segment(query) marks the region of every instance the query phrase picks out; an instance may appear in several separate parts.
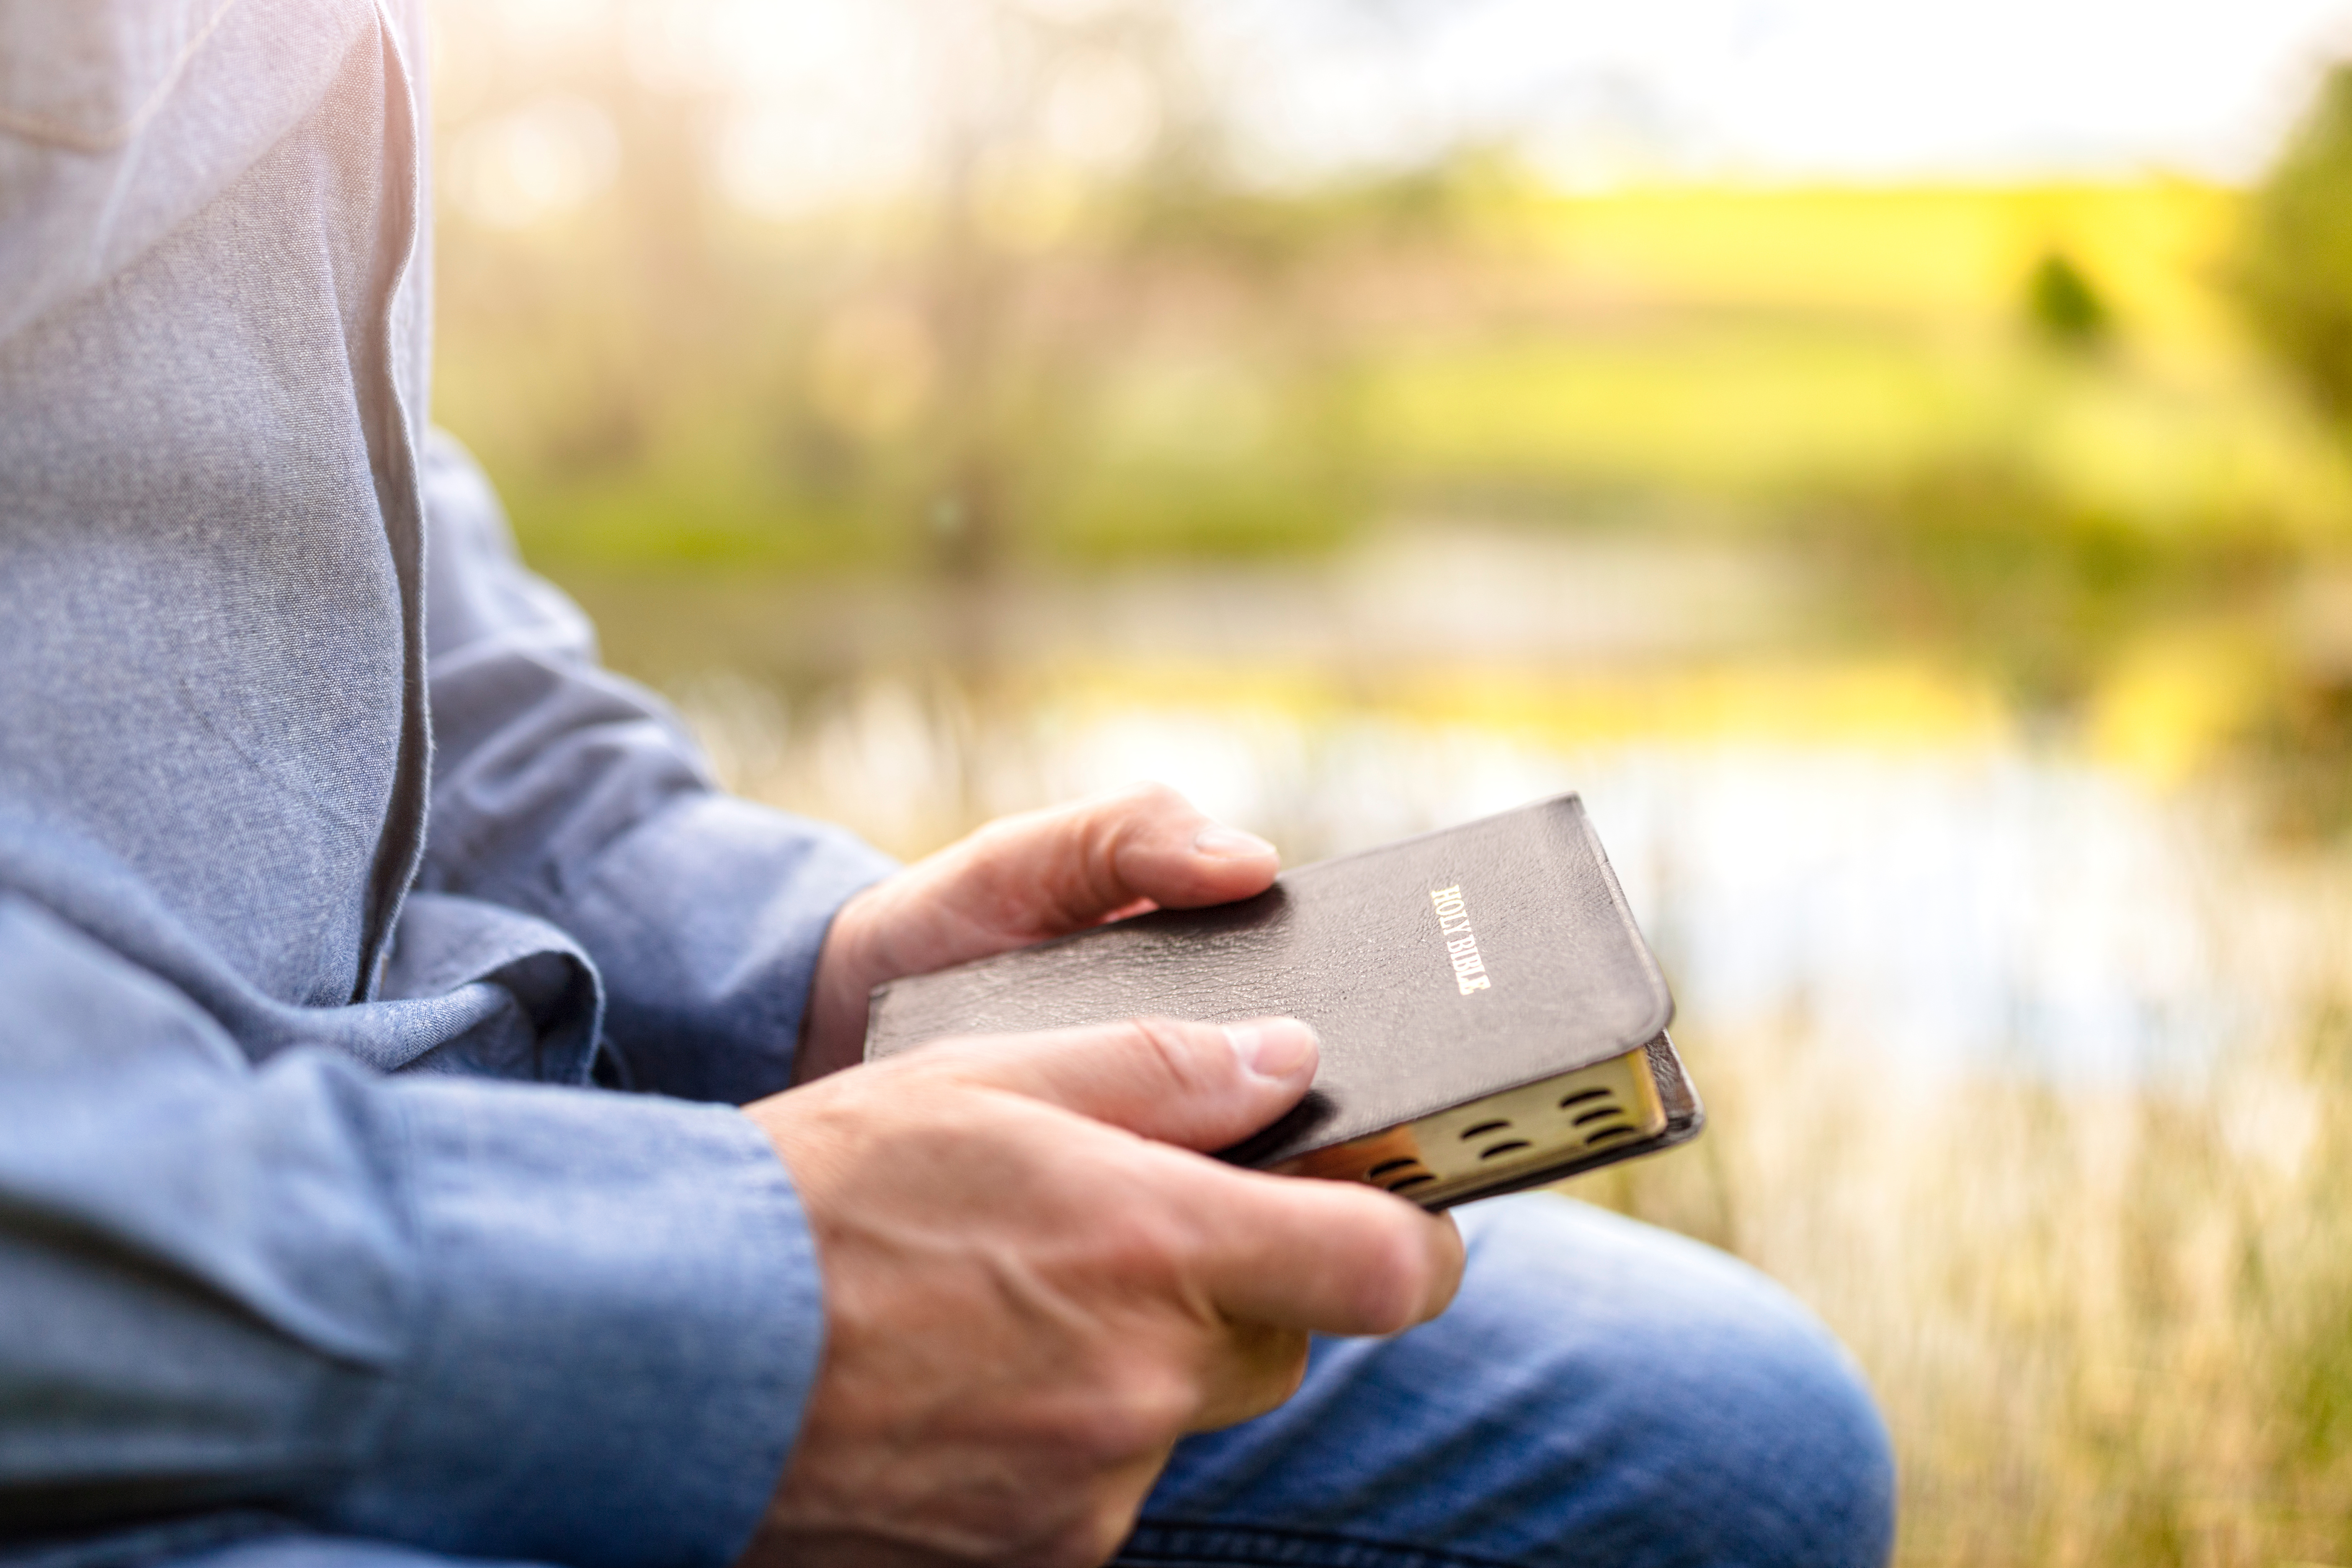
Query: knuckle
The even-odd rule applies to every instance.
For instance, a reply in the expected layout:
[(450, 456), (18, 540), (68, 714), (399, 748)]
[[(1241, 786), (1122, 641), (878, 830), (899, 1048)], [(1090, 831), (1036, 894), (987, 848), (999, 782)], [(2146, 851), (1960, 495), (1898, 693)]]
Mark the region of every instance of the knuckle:
[(1145, 815), (1157, 815), (1192, 811), (1191, 804), (1180, 792), (1163, 782), (1153, 780), (1142, 780), (1131, 784), (1114, 793), (1110, 798), (1111, 802), (1131, 812)]
[(1173, 1215), (1147, 1212), (1123, 1215), (1115, 1234), (1103, 1243), (1100, 1258), (1106, 1272), (1130, 1284), (1158, 1291), (1170, 1290), (1188, 1271), (1188, 1265), (1200, 1248), (1190, 1228)]
[(1219, 1088), (1222, 1079), (1213, 1064), (1215, 1058), (1206, 1047), (1208, 1036), (1217, 1033), (1212, 1026), (1158, 1016), (1132, 1018), (1121, 1026), (1129, 1048), (1150, 1064), (1151, 1069), (1174, 1094), (1192, 1095)]
[(1421, 1215), (1410, 1212), (1381, 1215), (1369, 1234), (1360, 1279), (1359, 1308), (1370, 1332), (1382, 1334), (1399, 1331), (1419, 1321), (1435, 1282), (1430, 1247), (1426, 1245)]
[(982, 825), (968, 835), (961, 847), (970, 859), (986, 861), (1006, 855), (1019, 853), (1038, 829), (1045, 814), (1032, 812), (996, 818)]
[(1198, 1405), (1198, 1396), (1189, 1379), (1171, 1371), (1133, 1369), (1104, 1377), (1102, 1396), (1084, 1417), (1076, 1436), (1077, 1445), (1095, 1465), (1106, 1468), (1124, 1467), (1166, 1448), (1181, 1435)]
[(1164, 784), (1148, 782), (1133, 784), (1106, 799), (1093, 815), (1100, 854), (1108, 872), (1114, 874), (1128, 848), (1155, 841), (1171, 825), (1190, 822), (1200, 815), (1184, 796)]

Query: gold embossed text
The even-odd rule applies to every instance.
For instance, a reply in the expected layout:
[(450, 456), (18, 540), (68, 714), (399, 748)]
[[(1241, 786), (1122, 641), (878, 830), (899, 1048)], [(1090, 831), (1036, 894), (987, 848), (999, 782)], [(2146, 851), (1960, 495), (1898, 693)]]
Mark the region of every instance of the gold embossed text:
[(1461, 994), (1465, 995), (1489, 989), (1491, 982), (1472, 929), (1459, 885), (1430, 892), (1450, 963)]

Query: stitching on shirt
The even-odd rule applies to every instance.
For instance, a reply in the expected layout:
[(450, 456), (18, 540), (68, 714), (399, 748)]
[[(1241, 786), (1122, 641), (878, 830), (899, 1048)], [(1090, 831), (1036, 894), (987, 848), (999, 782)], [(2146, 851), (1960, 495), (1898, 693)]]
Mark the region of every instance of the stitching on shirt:
[(1347, 1534), (1257, 1524), (1155, 1521), (1146, 1518), (1115, 1557), (1113, 1568), (1519, 1568), (1507, 1560)]
[(210, 39), (237, 0), (222, 0), (211, 16), (183, 48), (145, 101), (115, 127), (90, 133), (52, 119), (0, 108), (0, 129), (26, 138), (90, 153), (109, 152), (125, 145), (150, 123), (194, 58)]

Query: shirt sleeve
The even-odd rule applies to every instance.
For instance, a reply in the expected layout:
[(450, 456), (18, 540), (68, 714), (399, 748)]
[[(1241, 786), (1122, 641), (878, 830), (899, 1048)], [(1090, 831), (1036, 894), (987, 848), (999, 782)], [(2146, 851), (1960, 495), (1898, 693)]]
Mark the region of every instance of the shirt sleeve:
[(507, 904), (551, 921), (576, 939), (601, 970), (607, 994), (607, 1033), (636, 1087), (691, 1099), (739, 1103), (785, 1088), (816, 956), (833, 916), (850, 894), (889, 871), (892, 862), (839, 829), (727, 796), (715, 787), (692, 742), (657, 698), (599, 667), (593, 630), (575, 606), (521, 566), (496, 498), (478, 468), (451, 437), (435, 432), (423, 458), (427, 521), (429, 679), (436, 742), (430, 825), (421, 886)]
[(788, 1177), (755, 1126), (731, 1108), (456, 1078), (380, 1077), (333, 1051), (297, 1047), (257, 1066), (190, 1000), (21, 895), (0, 896), (0, 1545), (237, 1510), (455, 1554), (611, 1565), (726, 1563), (750, 1536), (793, 1438), (820, 1354), (823, 1318), (813, 1245)]

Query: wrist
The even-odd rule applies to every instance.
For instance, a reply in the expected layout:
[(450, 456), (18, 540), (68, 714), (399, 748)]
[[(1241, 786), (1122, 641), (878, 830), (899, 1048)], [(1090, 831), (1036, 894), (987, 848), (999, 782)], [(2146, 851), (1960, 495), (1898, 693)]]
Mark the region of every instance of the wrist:
[(793, 1083), (805, 1083), (853, 1064), (861, 1057), (870, 991), (881, 977), (874, 958), (870, 909), (881, 883), (853, 895), (835, 914), (827, 930), (813, 975), (793, 1076)]

